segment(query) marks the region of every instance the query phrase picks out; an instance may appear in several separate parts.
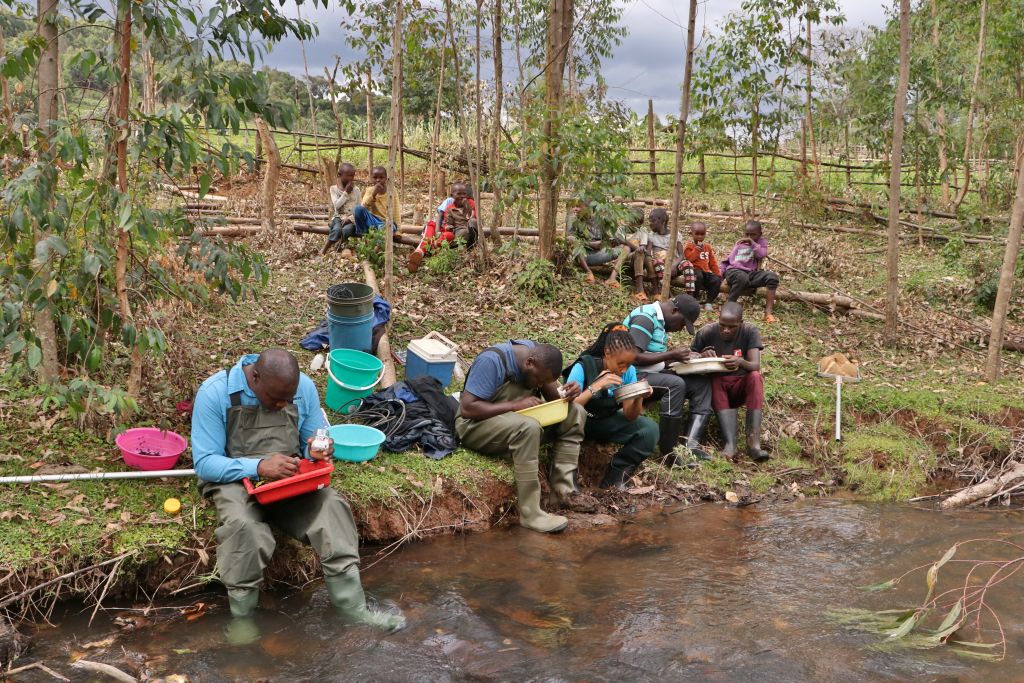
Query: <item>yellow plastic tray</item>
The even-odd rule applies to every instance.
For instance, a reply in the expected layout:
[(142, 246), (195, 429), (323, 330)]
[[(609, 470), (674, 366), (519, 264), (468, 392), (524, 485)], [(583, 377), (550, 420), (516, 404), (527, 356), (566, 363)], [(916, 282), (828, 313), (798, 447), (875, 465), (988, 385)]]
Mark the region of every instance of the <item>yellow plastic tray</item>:
[(559, 399), (526, 409), (516, 411), (518, 414), (533, 418), (545, 427), (559, 423), (567, 419), (569, 408), (567, 399)]

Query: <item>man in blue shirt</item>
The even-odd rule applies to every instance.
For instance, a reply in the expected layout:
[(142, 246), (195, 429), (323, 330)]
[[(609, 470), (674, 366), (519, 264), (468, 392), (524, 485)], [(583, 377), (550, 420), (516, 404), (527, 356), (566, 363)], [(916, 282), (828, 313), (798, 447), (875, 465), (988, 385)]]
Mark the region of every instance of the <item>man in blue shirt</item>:
[(675, 362), (684, 363), (700, 355), (683, 346), (669, 348), (668, 333), (685, 329), (691, 334), (695, 333), (693, 323), (700, 317), (700, 304), (689, 294), (680, 294), (673, 299), (661, 301), (635, 308), (624, 321), (638, 351), (635, 362), (640, 380), (645, 378), (654, 389), (654, 395), (660, 398), (659, 445), (662, 455), (671, 465), (679, 462), (674, 453), (683, 425), (683, 403), (689, 398), (691, 419), (685, 435), (685, 446), (700, 459), (710, 458), (699, 446), (711, 414), (711, 393), (709, 379), (700, 375), (690, 375), (685, 379), (668, 369), (668, 365)]
[(584, 409), (573, 402), (580, 392), (579, 384), (571, 382), (563, 386), (564, 398), (569, 402), (567, 418), (560, 423), (543, 429), (537, 420), (514, 412), (542, 404), (539, 394), (549, 401), (563, 399), (555, 380), (561, 371), (562, 354), (555, 346), (526, 340), (515, 340), (489, 347), (477, 356), (468, 372), (455, 426), (462, 445), (488, 455), (499, 456), (510, 455), (514, 465), (521, 525), (535, 531), (550, 533), (563, 530), (569, 521), (564, 516), (549, 514), (541, 508), (538, 469), (541, 441), (553, 442), (553, 460), (549, 480), (552, 496), (549, 503), (558, 507), (584, 512), (593, 512), (596, 508), (596, 500), (577, 491), (575, 479), (586, 416)]
[(301, 541), (310, 543), (319, 555), (331, 601), (342, 614), (353, 621), (370, 623), (390, 630), (402, 626), (402, 617), (368, 611), (359, 576), (358, 534), (349, 504), (332, 488), (328, 487), (267, 505), (260, 504), (246, 490), (241, 479), (272, 481), (295, 475), (301, 458), (329, 461), (333, 454), (333, 444), (320, 451), (311, 448), (316, 429), (328, 427), (313, 380), (299, 371), (296, 359), (285, 349), (269, 349), (258, 355), (247, 354), (233, 368), (215, 373), (202, 384), (195, 398), (192, 422), (192, 451), (201, 493), (212, 500), (217, 510), (217, 573), (227, 589), (231, 611), (236, 619), (229, 628), (229, 638), (237, 642), (251, 642), (258, 635), (250, 618), (257, 605), (263, 572), (276, 547), (271, 525)]

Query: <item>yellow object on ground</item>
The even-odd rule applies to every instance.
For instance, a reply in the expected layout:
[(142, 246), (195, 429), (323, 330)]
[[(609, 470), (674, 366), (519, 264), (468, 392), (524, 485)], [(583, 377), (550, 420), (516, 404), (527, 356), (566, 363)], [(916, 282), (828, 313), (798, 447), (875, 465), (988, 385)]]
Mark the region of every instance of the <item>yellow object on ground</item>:
[(181, 509), (181, 502), (175, 498), (167, 498), (163, 505), (164, 512), (169, 515), (175, 515), (179, 513)]

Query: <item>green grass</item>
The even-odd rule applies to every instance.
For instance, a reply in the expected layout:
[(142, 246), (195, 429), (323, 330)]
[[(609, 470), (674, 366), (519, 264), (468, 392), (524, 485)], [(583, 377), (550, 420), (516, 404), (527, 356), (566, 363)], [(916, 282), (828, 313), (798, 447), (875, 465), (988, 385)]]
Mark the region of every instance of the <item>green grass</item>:
[(841, 449), (847, 485), (869, 499), (882, 501), (893, 500), (905, 500), (917, 494), (927, 482), (929, 472), (934, 468), (936, 461), (935, 455), (925, 442), (892, 425), (876, 424), (847, 434)]
[(355, 502), (365, 504), (417, 497), (429, 498), (438, 485), (458, 488), (471, 496), (479, 493), (481, 484), (486, 480), (496, 480), (510, 485), (514, 479), (511, 466), (506, 461), (483, 456), (459, 447), (452, 455), (440, 460), (432, 460), (417, 452), (399, 453), (383, 452), (374, 459), (363, 463), (338, 463), (332, 484), (344, 492)]

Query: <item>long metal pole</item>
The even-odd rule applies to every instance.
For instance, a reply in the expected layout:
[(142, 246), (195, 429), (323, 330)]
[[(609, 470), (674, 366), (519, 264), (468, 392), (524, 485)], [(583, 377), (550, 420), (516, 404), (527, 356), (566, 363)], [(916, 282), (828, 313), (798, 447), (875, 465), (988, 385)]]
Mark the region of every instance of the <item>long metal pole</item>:
[(842, 388), (843, 380), (841, 376), (837, 375), (836, 378), (836, 397), (835, 430), (835, 441), (841, 441), (841, 414)]
[(146, 479), (170, 477), (180, 477), (195, 476), (195, 469), (182, 469), (180, 470), (165, 470), (126, 472), (101, 472), (66, 474), (12, 476), (0, 477), (0, 483), (27, 483), (60, 482), (127, 479)]

